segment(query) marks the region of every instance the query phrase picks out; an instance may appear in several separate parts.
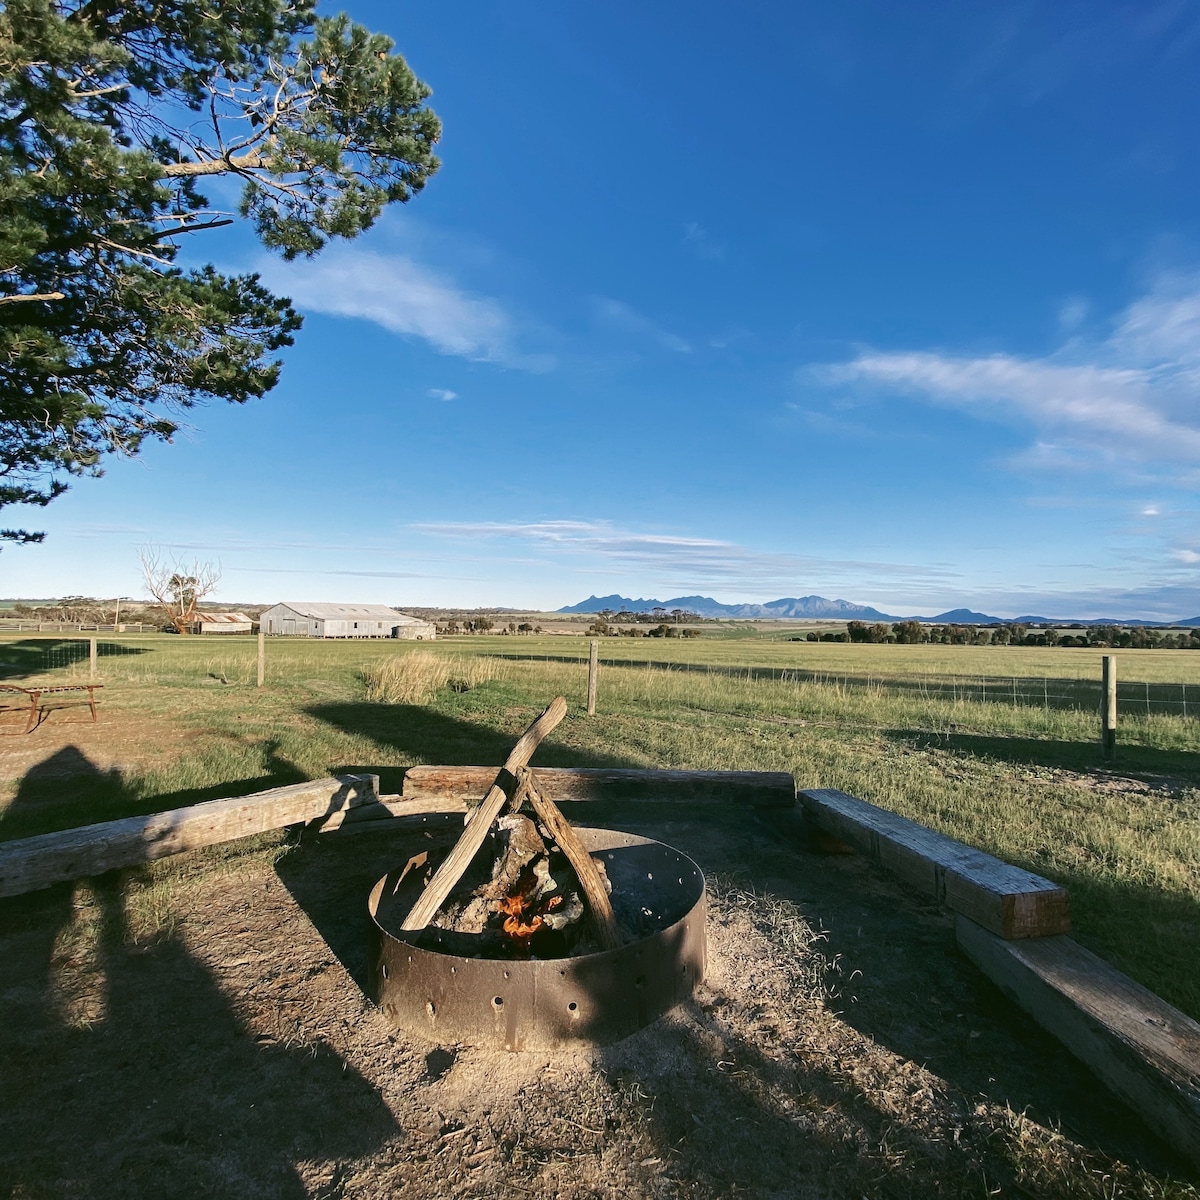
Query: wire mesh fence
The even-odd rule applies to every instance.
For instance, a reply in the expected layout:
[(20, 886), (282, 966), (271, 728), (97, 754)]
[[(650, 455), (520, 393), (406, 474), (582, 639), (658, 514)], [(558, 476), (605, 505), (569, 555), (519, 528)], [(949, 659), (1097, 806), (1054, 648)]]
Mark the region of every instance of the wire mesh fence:
[[(916, 672), (852, 672), (755, 665), (735, 665), (602, 656), (602, 667), (661, 673), (668, 676), (698, 674), (745, 684), (805, 685), (849, 697), (856, 694), (931, 702), (1098, 714), (1103, 693), (1101, 678)], [(255, 637), (235, 635), (199, 637), (98, 633), (93, 635), (29, 636), (0, 639), (0, 680), (14, 681), (47, 676), (89, 676), (184, 682), (213, 677), (224, 682), (254, 683), (258, 651)], [(400, 649), (394, 642), (340, 641), (288, 638), (267, 640), (268, 673), (279, 683), (327, 667), (364, 666)], [(1118, 682), (1118, 711), (1126, 715), (1200, 718), (1200, 682), (1155, 682), (1123, 679)], [(577, 665), (587, 673), (586, 642), (577, 653), (532, 654), (484, 651), (488, 657), (503, 661)]]
[[(1103, 688), (1101, 679), (1054, 676), (1014, 676), (922, 673), (895, 674), (839, 672), (755, 665), (735, 666), (635, 659), (602, 658), (603, 666), (722, 676), (750, 683), (763, 682), (815, 685), (848, 694), (854, 692), (938, 701), (1079, 712), (1100, 712)], [(1118, 709), (1130, 713), (1200, 717), (1200, 683), (1123, 680), (1118, 682)], [(587, 655), (524, 655), (517, 653), (500, 656), (519, 661), (572, 662), (586, 668)]]
[[(145, 635), (85, 635), (0, 638), (0, 681), (20, 684), (23, 680), (96, 678), (103, 682), (127, 681), (181, 685), (208, 680), (229, 684), (255, 684), (257, 676), (257, 637), (252, 635), (185, 636), (157, 633)], [(267, 639), (267, 669), (279, 684), (347, 670), (352, 674), (383, 656), (396, 653), (398, 643), (390, 639), (328, 640), (301, 638)]]

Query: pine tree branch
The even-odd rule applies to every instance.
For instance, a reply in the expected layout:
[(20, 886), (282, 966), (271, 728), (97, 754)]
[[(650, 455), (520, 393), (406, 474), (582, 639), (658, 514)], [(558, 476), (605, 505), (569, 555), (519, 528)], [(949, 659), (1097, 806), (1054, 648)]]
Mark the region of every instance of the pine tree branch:
[(28, 294), (19, 294), (0, 297), (0, 305), (22, 302), (42, 302), (62, 300), (66, 298), (65, 293), (56, 291), (51, 292)]
[(164, 175), (171, 178), (205, 176), (252, 170), (265, 166), (261, 153), (256, 152), (240, 156), (233, 155), (206, 161), (165, 164), (163, 168)]

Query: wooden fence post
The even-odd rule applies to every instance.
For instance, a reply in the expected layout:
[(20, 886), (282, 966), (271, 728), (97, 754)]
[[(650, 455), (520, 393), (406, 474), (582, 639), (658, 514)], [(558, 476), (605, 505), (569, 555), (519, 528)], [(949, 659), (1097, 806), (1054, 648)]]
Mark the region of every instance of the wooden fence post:
[(1106, 654), (1103, 658), (1102, 681), (1101, 727), (1102, 739), (1102, 757), (1107, 760), (1115, 759), (1116, 753), (1117, 705), (1117, 687), (1116, 656)]
[(587, 694), (587, 715), (594, 715), (596, 710), (598, 662), (598, 641), (593, 639), (590, 643)]
[(89, 638), (89, 677), (95, 679), (97, 672), (97, 663), (98, 651), (97, 638), (93, 636)]
[(257, 645), (257, 687), (261, 688), (264, 684), (265, 670), (265, 635), (261, 625), (258, 632)]

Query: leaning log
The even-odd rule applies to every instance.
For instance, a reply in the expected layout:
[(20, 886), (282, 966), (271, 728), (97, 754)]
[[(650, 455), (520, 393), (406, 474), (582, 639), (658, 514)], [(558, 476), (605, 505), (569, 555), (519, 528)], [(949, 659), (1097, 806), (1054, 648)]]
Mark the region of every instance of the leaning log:
[(592, 857), (583, 846), (573, 828), (550, 797), (540, 791), (529, 768), (525, 768), (519, 775), (531, 806), (544, 827), (566, 856), (578, 879), (597, 936), (603, 950), (619, 949), (621, 941), (610, 899)]
[(217, 800), (145, 816), (126, 818), (8, 842), (0, 844), (0, 897), (12, 896), (40, 889), (62, 881), (97, 875), (103, 872), (324, 817), (340, 810), (376, 802), (379, 778), (372, 774), (355, 774), (291, 785), (233, 799)]
[(450, 893), (484, 842), (492, 824), (510, 799), (517, 785), (515, 771), (526, 766), (542, 739), (560, 723), (567, 711), (566, 699), (559, 695), (532, 723), (517, 742), (499, 773), (493, 771), (491, 786), (468, 822), (459, 841), (439, 867), (423, 893), (406, 917), (400, 928), (412, 932), (420, 931), (427, 926)]

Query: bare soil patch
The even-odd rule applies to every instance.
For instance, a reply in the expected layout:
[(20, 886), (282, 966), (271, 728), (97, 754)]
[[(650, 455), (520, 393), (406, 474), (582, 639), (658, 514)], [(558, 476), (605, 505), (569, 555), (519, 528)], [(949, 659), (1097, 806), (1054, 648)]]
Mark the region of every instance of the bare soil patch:
[(459, 1046), (437, 1047), (391, 1029), (361, 992), (366, 966), (366, 896), (372, 882), (417, 849), (450, 845), (462, 822), (401, 833), (270, 838), (0, 903), (0, 1007), (0, 1194), (22, 1197), (247, 1195), (288, 1197), (643, 1196), (666, 1197), (1195, 1196), (1183, 1165), (958, 956), (947, 916), (913, 901), (856, 858), (821, 859), (797, 848), (773, 829), (726, 814), (613, 806), (594, 821), (659, 838), (689, 853), (710, 876), (710, 974), (691, 1002), (621, 1044), (554, 1054), (511, 1055)]
[(10, 801), (19, 781), (64, 780), (97, 771), (130, 774), (165, 763), (177, 756), (187, 739), (179, 721), (140, 714), (106, 706), (101, 692), (96, 723), (85, 706), (51, 710), (34, 731), (24, 734), (25, 714), (0, 716), (0, 811)]

